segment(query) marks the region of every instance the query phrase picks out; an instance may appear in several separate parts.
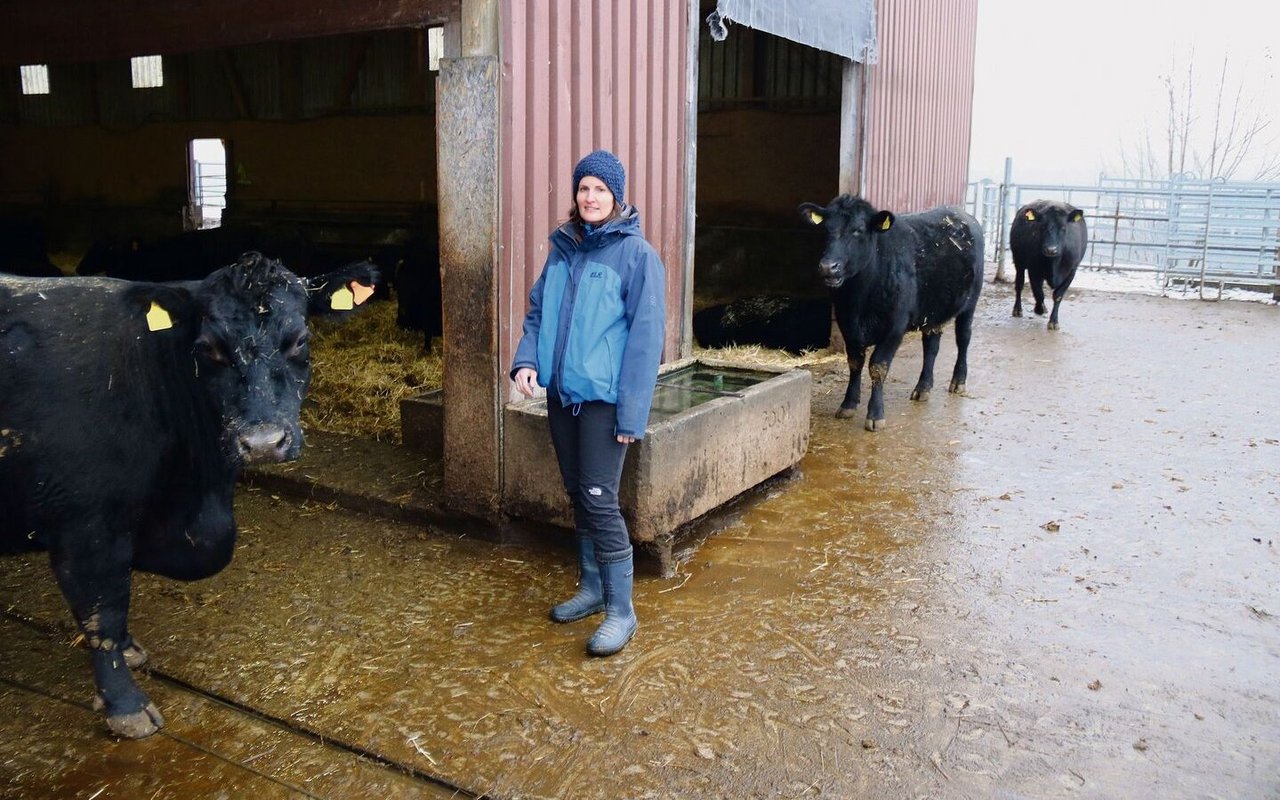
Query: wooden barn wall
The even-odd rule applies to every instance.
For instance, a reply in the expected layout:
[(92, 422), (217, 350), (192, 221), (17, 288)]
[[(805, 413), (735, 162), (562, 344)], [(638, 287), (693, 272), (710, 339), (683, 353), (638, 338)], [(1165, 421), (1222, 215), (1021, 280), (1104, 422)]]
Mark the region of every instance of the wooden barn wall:
[[(715, 42), (704, 23), (699, 25), (697, 214), (699, 225), (749, 225), (788, 226), (797, 223), (796, 205), (804, 201), (825, 202), (835, 195), (838, 184), (840, 118), (843, 59), (828, 53), (742, 26), (730, 26), (728, 38)], [(716, 5), (703, 2), (702, 19)]]
[(682, 0), (623, 0), (595, 3), (554, 0), (506, 0), (501, 7), (501, 128), (500, 182), (503, 187), (499, 231), (499, 364), (509, 364), (527, 306), (528, 293), (540, 273), (548, 251), (548, 233), (567, 216), (573, 202), (572, 171), (577, 159), (594, 149), (607, 148), (618, 154), (627, 169), (626, 201), (639, 207), (643, 232), (658, 251), (667, 269), (667, 359), (678, 354), (684, 302), (685, 177), (688, 28), (688, 5)]
[(50, 65), (50, 94), (25, 96), (17, 89), (15, 69), (0, 84), (0, 149), (22, 157), (0, 160), (0, 204), (5, 212), (42, 219), (52, 245), (70, 249), (113, 234), (157, 238), (182, 230), (181, 208), (187, 203), (187, 142), (194, 137), (227, 140), (230, 171), (228, 218), (243, 218), (262, 209), (340, 213), (424, 217), (437, 205), (437, 183), (434, 74), (428, 70), (425, 29), (407, 29), (165, 56), (163, 87), (133, 89), (127, 60)]
[(425, 114), (382, 117), (334, 117), (287, 124), (265, 122), (177, 123), (152, 124), (124, 134), (95, 127), (0, 128), (0, 150), (23, 157), (0, 159), (0, 201), (38, 211), (49, 208), (48, 228), (52, 246), (74, 247), (123, 229), (149, 239), (182, 231), (181, 210), (187, 199), (186, 146), (190, 138), (217, 137), (230, 141), (233, 168), (231, 213), (240, 204), (261, 207), (276, 204), (358, 211), (376, 204), (394, 203), (436, 205), (435, 117)]
[(801, 113), (766, 109), (708, 111), (698, 114), (698, 144), (697, 207), (699, 224), (789, 226), (801, 223), (796, 208), (802, 201), (825, 203), (836, 195), (838, 184), (840, 120), (836, 112)]
[(968, 170), (978, 0), (938, 0), (925, 12), (914, 0), (877, 0), (878, 63), (867, 67), (863, 193), (872, 204), (898, 212), (915, 211), (943, 204), (963, 203)]

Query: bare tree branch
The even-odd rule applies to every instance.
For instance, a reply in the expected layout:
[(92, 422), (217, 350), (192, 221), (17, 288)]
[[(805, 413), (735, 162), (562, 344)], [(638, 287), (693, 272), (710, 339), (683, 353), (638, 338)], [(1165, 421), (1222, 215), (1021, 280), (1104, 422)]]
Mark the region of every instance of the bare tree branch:
[(1176, 57), (1171, 58), (1169, 71), (1159, 79), (1165, 93), (1166, 109), (1162, 126), (1164, 141), (1153, 141), (1151, 126), (1145, 126), (1132, 154), (1122, 146), (1121, 161), (1124, 175), (1140, 178), (1168, 179), (1182, 174), (1206, 179), (1231, 179), (1245, 174), (1258, 181), (1280, 179), (1280, 153), (1270, 113), (1247, 88), (1243, 80), (1234, 77), (1230, 55), (1224, 56), (1214, 90), (1208, 93), (1209, 105), (1201, 109), (1195, 65), (1195, 55), (1193, 50), (1186, 64), (1180, 69)]

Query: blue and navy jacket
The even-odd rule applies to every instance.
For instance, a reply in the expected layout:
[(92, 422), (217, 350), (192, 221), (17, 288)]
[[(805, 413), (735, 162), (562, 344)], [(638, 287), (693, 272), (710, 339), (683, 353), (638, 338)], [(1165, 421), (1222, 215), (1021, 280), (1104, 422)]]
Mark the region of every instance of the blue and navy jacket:
[(643, 438), (656, 382), (665, 335), (665, 269), (655, 250), (641, 235), (638, 210), (627, 204), (619, 217), (587, 233), (577, 223), (566, 223), (550, 234), (550, 253), (540, 276), (530, 291), (528, 310), (510, 374), (525, 366), (536, 369), (538, 383), (560, 399), (562, 406), (598, 400), (618, 405), (615, 434)]

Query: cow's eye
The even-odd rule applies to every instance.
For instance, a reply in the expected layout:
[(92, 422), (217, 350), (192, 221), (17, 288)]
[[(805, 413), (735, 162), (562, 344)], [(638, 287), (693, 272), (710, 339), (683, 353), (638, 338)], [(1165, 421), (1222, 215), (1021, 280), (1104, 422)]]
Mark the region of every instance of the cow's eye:
[(211, 363), (225, 366), (230, 364), (230, 358), (225, 348), (216, 340), (210, 337), (202, 336), (196, 340), (194, 347), (196, 354)]
[(306, 357), (310, 336), (309, 331), (303, 331), (285, 339), (285, 344), (282, 350), (287, 357), (293, 359), (298, 359)]

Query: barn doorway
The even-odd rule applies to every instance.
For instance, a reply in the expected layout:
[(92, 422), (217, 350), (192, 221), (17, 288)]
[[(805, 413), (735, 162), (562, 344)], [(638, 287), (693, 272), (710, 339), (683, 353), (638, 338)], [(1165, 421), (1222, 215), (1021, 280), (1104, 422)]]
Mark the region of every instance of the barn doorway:
[(215, 228), (219, 226), (226, 206), (227, 184), (227, 157), (226, 144), (223, 139), (191, 139), (188, 146), (188, 199), (187, 228), (193, 230)]
[[(806, 201), (825, 203), (837, 194), (839, 179), (840, 117), (844, 58), (742, 25), (730, 25), (722, 42), (712, 39), (710, 25), (699, 25), (696, 208), (694, 255), (694, 338), (700, 347), (708, 337), (703, 325), (714, 309), (752, 297), (777, 297), (820, 303), (828, 296), (815, 271), (822, 245), (821, 236), (802, 222), (796, 207)], [(716, 8), (715, 0), (703, 0), (703, 20)]]
[[(314, 372), (306, 415), (311, 430), (339, 431), (393, 441), (400, 438), (398, 399), (440, 387), (442, 368), (437, 212), (436, 66), (443, 52), (443, 13), (431, 15), (430, 26), (364, 29), (367, 15), (353, 8), (348, 15), (354, 31), (290, 38), (288, 24), (274, 31), (267, 15), (257, 28), (264, 40), (244, 43), (238, 35), (209, 48), (174, 45), (169, 28), (139, 26), (165, 55), (136, 60), (104, 40), (92, 53), (67, 46), (41, 70), (12, 68), (14, 79), (29, 74), (27, 94), (0, 91), (0, 149), (12, 156), (0, 177), (0, 217), (32, 221), (56, 267), (66, 273), (160, 281), (197, 279), (253, 250), (276, 259), (298, 274), (313, 275), (365, 258), (376, 263), (384, 279), (377, 300), (351, 324), (313, 337)], [(314, 355), (330, 344), (335, 354)]]

